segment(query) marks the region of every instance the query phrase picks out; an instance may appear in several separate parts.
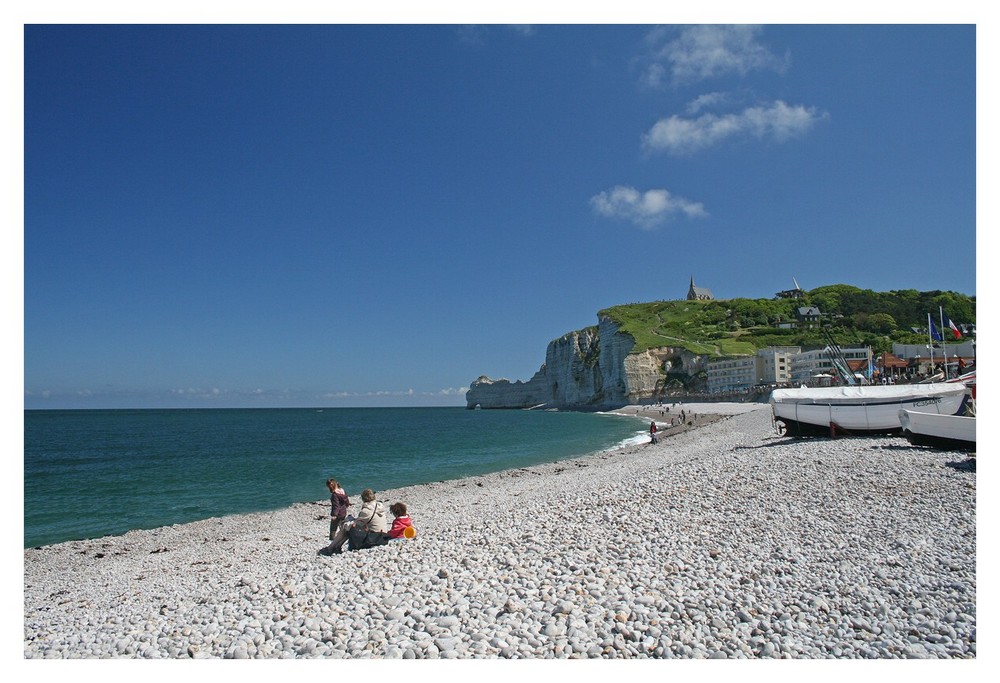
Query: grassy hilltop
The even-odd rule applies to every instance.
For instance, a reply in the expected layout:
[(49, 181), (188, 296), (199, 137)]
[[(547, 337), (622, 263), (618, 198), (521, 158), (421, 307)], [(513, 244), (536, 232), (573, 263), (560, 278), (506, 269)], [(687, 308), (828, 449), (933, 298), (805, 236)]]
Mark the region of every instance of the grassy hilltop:
[[(937, 326), (939, 306), (957, 324), (975, 323), (975, 297), (948, 291), (895, 290), (888, 292), (876, 292), (842, 284), (819, 287), (808, 292), (800, 299), (737, 299), (706, 301), (681, 300), (626, 304), (601, 310), (598, 315), (614, 321), (635, 340), (634, 353), (650, 348), (669, 346), (682, 347), (695, 354), (717, 356), (749, 355), (766, 346), (820, 347), (827, 344), (821, 330), (802, 326), (789, 329), (779, 328), (780, 323), (796, 321), (796, 308), (803, 306), (816, 306), (823, 315), (821, 323), (841, 346), (870, 345), (876, 353), (891, 351), (893, 343), (927, 343), (927, 334), (912, 332), (911, 327), (926, 329), (928, 312)], [(952, 340), (952, 332), (942, 331), (946, 342)]]

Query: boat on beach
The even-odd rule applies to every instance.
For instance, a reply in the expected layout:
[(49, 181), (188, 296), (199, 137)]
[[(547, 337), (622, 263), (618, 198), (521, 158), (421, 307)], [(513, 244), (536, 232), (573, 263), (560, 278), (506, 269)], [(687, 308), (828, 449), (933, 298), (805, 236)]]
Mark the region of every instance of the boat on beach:
[(903, 409), (898, 412), (903, 434), (911, 444), (916, 445), (958, 450), (976, 450), (976, 418), (963, 415), (947, 415), (931, 413), (924, 413)]
[(963, 383), (941, 383), (928, 384), (821, 387), (817, 388), (775, 389), (770, 398), (776, 430), (780, 434), (801, 435), (829, 433), (891, 433), (901, 431), (900, 414), (902, 410), (943, 415), (956, 415), (963, 410), (967, 389)]

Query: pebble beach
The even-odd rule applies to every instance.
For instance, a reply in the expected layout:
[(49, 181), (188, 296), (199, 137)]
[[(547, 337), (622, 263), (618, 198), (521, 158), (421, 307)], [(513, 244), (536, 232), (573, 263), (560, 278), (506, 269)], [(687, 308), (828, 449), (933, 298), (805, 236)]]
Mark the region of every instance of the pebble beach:
[[(976, 459), (960, 452), (913, 448), (900, 436), (797, 440), (775, 435), (767, 404), (687, 404), (692, 425), (660, 432), (659, 444), (636, 445), (565, 461), (382, 492), (371, 482), (381, 502), (405, 501), (418, 532), (416, 539), (329, 557), (317, 553), (327, 543), (329, 503), (322, 481), (317, 482), (317, 500), (272, 512), (239, 515), (24, 550), (23, 658), (232, 659), (321, 658), (374, 659), (744, 659), (976, 659)], [(620, 412), (664, 422), (658, 410), (629, 407)], [(360, 505), (359, 491), (349, 491), (355, 513)]]

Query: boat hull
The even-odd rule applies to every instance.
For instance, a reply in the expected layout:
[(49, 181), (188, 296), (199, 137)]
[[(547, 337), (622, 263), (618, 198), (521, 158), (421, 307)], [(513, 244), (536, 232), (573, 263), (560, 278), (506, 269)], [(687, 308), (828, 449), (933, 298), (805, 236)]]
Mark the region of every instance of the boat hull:
[(899, 416), (902, 430), (904, 435), (911, 444), (953, 450), (976, 450), (976, 418), (957, 415), (944, 415), (916, 412), (908, 410), (899, 410)]
[(771, 401), (775, 421), (784, 423), (788, 434), (829, 433), (832, 429), (850, 433), (892, 433), (901, 431), (900, 410), (947, 415), (954, 415), (962, 409), (965, 398), (964, 386), (943, 383), (926, 385), (855, 387), (774, 390)]

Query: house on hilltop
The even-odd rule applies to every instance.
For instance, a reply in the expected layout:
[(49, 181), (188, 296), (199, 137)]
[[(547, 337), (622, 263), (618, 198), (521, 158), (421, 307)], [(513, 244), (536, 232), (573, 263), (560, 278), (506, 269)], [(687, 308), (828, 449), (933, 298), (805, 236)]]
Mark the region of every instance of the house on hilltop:
[(794, 289), (784, 290), (775, 294), (775, 298), (792, 298), (796, 299), (805, 297), (805, 293), (801, 288), (794, 277), (793, 278)]
[(690, 281), (689, 290), (687, 294), (687, 300), (714, 300), (714, 297), (710, 289), (699, 287), (695, 285), (692, 274)]
[(807, 327), (812, 327), (819, 322), (822, 314), (818, 308), (814, 306), (804, 306), (796, 308), (796, 316), (800, 325)]

